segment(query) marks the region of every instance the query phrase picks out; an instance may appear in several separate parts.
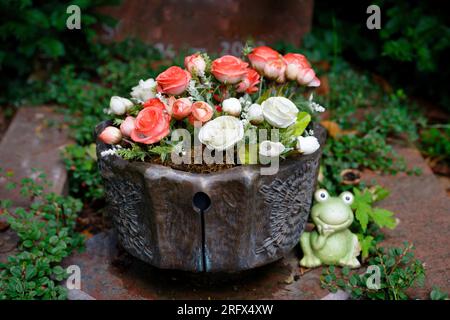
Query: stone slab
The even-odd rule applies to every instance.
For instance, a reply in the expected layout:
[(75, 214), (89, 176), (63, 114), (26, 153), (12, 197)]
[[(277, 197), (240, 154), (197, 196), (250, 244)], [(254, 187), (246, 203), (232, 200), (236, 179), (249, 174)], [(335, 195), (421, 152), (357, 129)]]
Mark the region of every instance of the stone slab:
[(386, 238), (383, 246), (401, 246), (404, 241), (412, 242), (416, 248), (416, 256), (424, 262), (426, 267), (426, 283), (424, 287), (410, 292), (411, 296), (416, 298), (427, 299), (433, 286), (438, 286), (446, 292), (450, 292), (450, 200), (441, 184), (426, 163), (417, 149), (404, 146), (397, 146), (396, 150), (403, 156), (410, 167), (418, 167), (422, 169), (422, 174), (418, 176), (409, 176), (405, 173), (401, 173), (394, 176), (389, 175), (381, 176), (371, 172), (365, 172), (363, 176), (366, 181), (374, 180), (391, 191), (391, 196), (379, 203), (380, 207), (393, 211), (400, 222), (395, 230), (385, 230)]
[(298, 267), (299, 252), (294, 251), (286, 258), (266, 266), (235, 274), (209, 274), (157, 269), (130, 256), (117, 245), (116, 237), (113, 231), (98, 234), (87, 241), (85, 252), (76, 254), (66, 260), (65, 265), (79, 265), (81, 272), (81, 291), (98, 300), (113, 299), (135, 299), (140, 300), (171, 299), (319, 299), (327, 296), (328, 292), (319, 287), (320, 269), (312, 270), (302, 274), (302, 270)]
[[(69, 138), (67, 125), (63, 122), (63, 116), (56, 112), (56, 108), (48, 106), (41, 106), (37, 107), (23, 107), (19, 108), (0, 143), (0, 167), (7, 171), (11, 171), (15, 174), (11, 181), (18, 183), (24, 178), (33, 177), (37, 174), (32, 172), (33, 168), (41, 170), (46, 173), (48, 180), (53, 183), (49, 190), (59, 194), (65, 193), (67, 189), (67, 175), (64, 164), (61, 159), (60, 154), (61, 148), (71, 142)], [(11, 230), (3, 229), (0, 233), (0, 261), (5, 261), (8, 255), (14, 252), (18, 238)], [(0, 199), (10, 199), (16, 207), (20, 206), (26, 207), (31, 201), (20, 196), (18, 189), (10, 191), (4, 189), (5, 179), (0, 178)]]
[[(61, 148), (70, 143), (67, 126), (63, 120), (63, 115), (56, 112), (56, 108), (45, 106), (38, 107), (23, 107), (19, 108), (5, 135), (0, 143), (0, 167), (8, 171), (13, 171), (14, 174), (13, 181), (17, 182), (26, 177), (33, 177), (37, 174), (32, 172), (33, 168), (41, 170), (45, 172), (49, 181), (53, 184), (50, 190), (60, 194), (65, 192), (67, 177), (67, 173), (60, 156)], [(3, 188), (5, 181), (0, 179), (0, 198), (5, 199), (7, 198), (12, 200), (16, 206), (26, 206), (30, 201), (21, 197), (18, 190), (8, 191)]]

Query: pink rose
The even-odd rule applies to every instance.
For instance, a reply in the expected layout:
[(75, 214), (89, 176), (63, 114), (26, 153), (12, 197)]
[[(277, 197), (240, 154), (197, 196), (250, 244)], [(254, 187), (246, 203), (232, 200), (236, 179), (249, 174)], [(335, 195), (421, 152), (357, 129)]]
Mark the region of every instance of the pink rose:
[(264, 68), (264, 75), (268, 78), (274, 80), (275, 80), (280, 83), (284, 83), (285, 79), (286, 64), (283, 59), (279, 58), (276, 59), (274, 59), (268, 60)]
[(244, 78), (247, 73), (247, 68), (248, 64), (244, 62), (240, 59), (236, 57), (230, 55), (226, 55), (213, 61), (211, 67), (211, 73), (221, 82), (229, 84), (235, 84), (239, 82)]
[(131, 134), (131, 133), (135, 128), (135, 118), (131, 116), (127, 116), (120, 126), (120, 130), (123, 136), (125, 136), (129, 137)]
[(99, 136), (98, 136), (101, 141), (107, 144), (115, 144), (119, 143), (122, 139), (122, 135), (120, 130), (117, 128), (112, 126), (108, 126), (103, 130)]
[(264, 70), (265, 66), (269, 60), (278, 59), (281, 55), (276, 51), (269, 47), (265, 46), (261, 46), (259, 47), (254, 48), (250, 54), (248, 54), (248, 58), (253, 68), (255, 68), (258, 72), (262, 73)]
[(158, 86), (158, 91), (168, 94), (175, 95), (180, 95), (185, 91), (188, 86), (191, 76), (189, 72), (180, 68), (176, 66), (172, 66), (165, 71), (158, 75), (156, 79)]
[(196, 122), (204, 123), (208, 121), (212, 118), (214, 110), (213, 109), (210, 105), (202, 101), (198, 101), (192, 104), (192, 106), (191, 113), (188, 119), (191, 124), (195, 125), (195, 121)]
[(192, 103), (190, 99), (186, 98), (180, 98), (175, 101), (172, 105), (172, 117), (178, 120), (181, 120), (185, 118), (191, 113), (192, 107)]
[(165, 108), (164, 104), (155, 104), (155, 105), (146, 107), (140, 111), (135, 120), (135, 129), (131, 133), (131, 137), (133, 141), (146, 144), (150, 144), (155, 143), (166, 137), (169, 133), (170, 116)]
[(192, 74), (203, 74), (205, 71), (206, 67), (206, 63), (202, 56), (198, 53), (185, 57), (184, 64), (185, 64), (185, 68)]
[(249, 94), (252, 94), (258, 91), (258, 87), (257, 86), (260, 82), (260, 76), (256, 70), (249, 68), (247, 68), (247, 73), (244, 79), (237, 85), (236, 90), (238, 92), (245, 92)]

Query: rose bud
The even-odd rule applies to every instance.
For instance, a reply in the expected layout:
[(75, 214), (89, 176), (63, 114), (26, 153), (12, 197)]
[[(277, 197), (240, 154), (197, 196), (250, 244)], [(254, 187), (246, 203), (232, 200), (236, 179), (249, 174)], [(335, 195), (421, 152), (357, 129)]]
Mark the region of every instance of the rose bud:
[(259, 154), (264, 157), (268, 157), (272, 158), (273, 157), (277, 157), (285, 150), (285, 146), (280, 142), (274, 142), (267, 140), (266, 141), (262, 141), (259, 146)]
[(254, 68), (261, 73), (264, 71), (265, 66), (269, 60), (278, 59), (281, 55), (276, 51), (266, 46), (261, 46), (259, 47), (254, 48), (250, 54), (248, 54), (248, 58), (253, 68)]
[(297, 82), (302, 85), (306, 85), (312, 81), (313, 81), (316, 76), (314, 70), (311, 68), (307, 69), (301, 69), (298, 74), (297, 78)]
[(178, 120), (181, 120), (185, 118), (191, 113), (192, 107), (192, 103), (190, 99), (186, 98), (181, 98), (172, 103), (172, 117)]
[(287, 65), (286, 70), (286, 75), (287, 79), (292, 80), (296, 80), (301, 69), (308, 69), (312, 68), (305, 56), (300, 54), (294, 53), (287, 53), (283, 58), (285, 61)]
[(310, 136), (306, 137), (300, 136), (297, 139), (297, 143), (296, 148), (302, 153), (306, 155), (314, 153), (314, 152), (320, 148), (320, 144), (315, 136)]
[(203, 123), (208, 121), (212, 118), (214, 110), (213, 109), (210, 105), (202, 101), (198, 101), (194, 103), (193, 102), (192, 107), (191, 113), (188, 118), (188, 119), (191, 124), (195, 125), (195, 122), (198, 122)]
[(122, 139), (122, 135), (121, 131), (117, 128), (112, 126), (107, 126), (102, 132), (99, 136), (98, 136), (101, 141), (107, 144), (115, 144), (119, 143)]
[(185, 67), (191, 74), (195, 74), (200, 75), (204, 74), (206, 67), (206, 63), (202, 56), (198, 53), (185, 57), (184, 61)]
[(132, 106), (133, 108), (133, 102), (125, 98), (124, 98), (117, 96), (113, 96), (110, 100), (110, 106), (109, 110), (111, 114), (112, 113), (116, 115), (122, 115), (126, 113)]
[(285, 62), (281, 59), (272, 59), (267, 62), (264, 68), (264, 75), (268, 78), (274, 80), (281, 83), (285, 81), (285, 74), (286, 66)]
[(180, 68), (176, 66), (172, 66), (157, 76), (156, 80), (158, 84), (158, 91), (161, 92), (172, 95), (179, 95), (183, 93), (187, 88), (191, 79), (191, 76), (189, 72)]
[(127, 116), (120, 126), (120, 130), (123, 136), (130, 137), (131, 133), (135, 128), (135, 118), (131, 116)]
[(257, 104), (253, 104), (249, 107), (248, 112), (248, 120), (253, 124), (259, 124), (263, 122), (264, 120), (263, 111), (261, 105)]
[(242, 106), (241, 108), (241, 104), (237, 98), (227, 98), (229, 99), (225, 99), (222, 104), (222, 110), (227, 113), (233, 116), (239, 116), (241, 112)]

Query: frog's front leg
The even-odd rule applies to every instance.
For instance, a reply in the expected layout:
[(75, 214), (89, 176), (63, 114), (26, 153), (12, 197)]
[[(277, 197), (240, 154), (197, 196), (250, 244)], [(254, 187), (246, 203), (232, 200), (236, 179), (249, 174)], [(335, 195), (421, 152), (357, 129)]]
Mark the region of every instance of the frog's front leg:
[(311, 239), (312, 233), (310, 232), (304, 232), (301, 237), (300, 242), (302, 250), (304, 255), (302, 259), (300, 261), (300, 265), (304, 267), (311, 268), (317, 267), (321, 265), (321, 261), (315, 256), (313, 250), (311, 246)]
[(361, 266), (360, 263), (357, 258), (359, 255), (361, 251), (360, 245), (358, 239), (356, 235), (350, 232), (349, 233), (349, 248), (347, 253), (344, 257), (339, 260), (339, 265), (343, 266), (347, 266), (351, 268), (358, 268)]

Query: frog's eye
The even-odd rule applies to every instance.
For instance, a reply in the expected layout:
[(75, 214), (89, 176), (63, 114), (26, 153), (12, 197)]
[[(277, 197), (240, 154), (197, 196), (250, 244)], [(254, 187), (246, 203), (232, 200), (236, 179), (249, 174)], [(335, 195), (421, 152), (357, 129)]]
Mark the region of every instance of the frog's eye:
[(320, 189), (315, 192), (315, 197), (316, 201), (321, 202), (326, 201), (329, 197), (329, 196), (328, 192), (324, 189)]
[(340, 196), (340, 197), (347, 205), (351, 205), (353, 203), (354, 197), (352, 193), (345, 191), (347, 192), (343, 192)]

